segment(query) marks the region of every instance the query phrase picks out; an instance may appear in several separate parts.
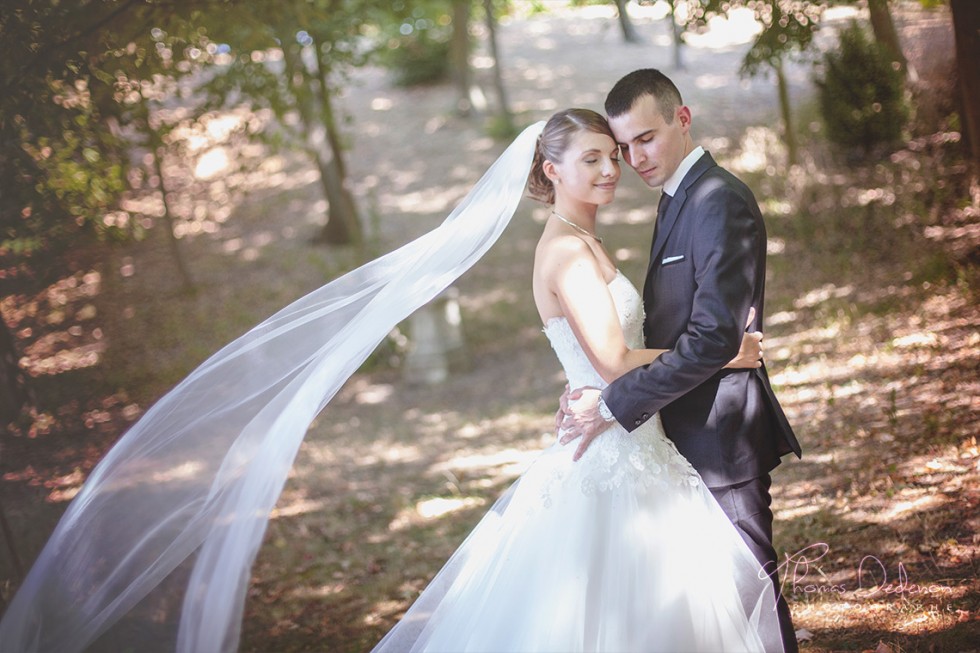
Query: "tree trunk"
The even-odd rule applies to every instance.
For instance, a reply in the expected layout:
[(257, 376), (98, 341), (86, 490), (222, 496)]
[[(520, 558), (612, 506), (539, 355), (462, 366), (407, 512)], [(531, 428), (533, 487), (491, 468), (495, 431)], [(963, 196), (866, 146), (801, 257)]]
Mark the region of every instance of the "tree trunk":
[(16, 348), (15, 339), (5, 321), (0, 317), (0, 424), (6, 424), (17, 419), (20, 414), (21, 409), (33, 399), (30, 390), (25, 374), (19, 365), (19, 355)]
[(980, 3), (975, 0), (951, 0), (950, 4), (952, 12), (960, 102), (960, 119), (963, 141), (974, 161), (980, 164), (980, 74), (977, 69), (977, 63), (980, 59)]
[[(332, 101), (332, 94), (328, 79), (329, 69), (327, 64), (319, 57), (315, 60), (316, 72), (316, 78), (319, 88), (320, 120), (325, 130), (327, 140), (332, 151), (341, 179), (346, 179), (346, 166), (342, 154), (344, 147), (336, 122)], [(320, 52), (319, 42), (315, 41), (314, 44), (316, 52)]]
[(470, 97), (471, 73), (469, 62), (470, 47), (469, 24), (471, 9), (471, 0), (452, 0), (452, 21), (453, 29), (450, 44), (450, 63), (452, 80), (456, 88), (457, 99), (455, 109), (456, 114), (464, 117), (469, 116), (473, 108), (473, 104)]
[(675, 70), (683, 70), (685, 68), (682, 57), (682, 47), (683, 43), (682, 36), (682, 32), (676, 21), (675, 14), (674, 0), (668, 0), (669, 14), (668, 14), (673, 45), (673, 65)]
[[(318, 56), (314, 60), (315, 69), (314, 74), (318, 90), (319, 124), (314, 126), (315, 112), (300, 112), (310, 129), (322, 127), (327, 152), (321, 143), (314, 153), (328, 205), (327, 221), (314, 241), (340, 245), (361, 243), (362, 229), (355, 202), (346, 184), (346, 166), (343, 159), (343, 145), (337, 125), (332, 102), (332, 91), (328, 81), (329, 64)], [(316, 40), (314, 46), (316, 52), (322, 52)]]
[(327, 221), (316, 238), (315, 242), (338, 245), (357, 244), (361, 239), (361, 226), (353, 198), (345, 186), (343, 177), (340, 173), (337, 157), (321, 154), (315, 154), (316, 163), (320, 172), (321, 183), (329, 205)]
[(787, 161), (789, 165), (793, 165), (797, 163), (798, 155), (798, 150), (795, 133), (792, 122), (792, 113), (787, 80), (784, 73), (782, 60), (776, 60), (773, 67), (776, 75), (778, 90), (780, 109), (782, 118), (784, 134), (783, 133), (784, 142), (787, 148)]
[(911, 80), (915, 81), (916, 75), (909, 67), (907, 60), (904, 56), (896, 28), (888, 7), (888, 0), (868, 0), (868, 5), (872, 29), (878, 44), (882, 46), (892, 59)]
[(639, 43), (641, 40), (628, 14), (626, 5), (628, 0), (615, 0), (618, 16), (619, 23), (623, 34), (624, 41), (627, 43)]
[(484, 0), (485, 20), (488, 33), (489, 46), (494, 63), (493, 70), (494, 83), (498, 99), (499, 118), (501, 122), (501, 129), (509, 133), (514, 133), (514, 122), (502, 77), (501, 62), (496, 36), (496, 21), (493, 10), (493, 0)]
[(0, 531), (2, 531), (8, 553), (13, 564), (16, 579), (18, 583), (23, 580), (24, 574), (23, 566), (14, 541), (14, 535), (6, 517), (2, 503), (0, 503)]
[(156, 145), (153, 149), (153, 157), (155, 172), (159, 179), (161, 193), (164, 210), (164, 218), (166, 225), (171, 249), (184, 289), (188, 291), (193, 291), (195, 286), (175, 232), (175, 222), (168, 198), (168, 190), (161, 161), (161, 147), (158, 143), (158, 139), (155, 134), (152, 138)]

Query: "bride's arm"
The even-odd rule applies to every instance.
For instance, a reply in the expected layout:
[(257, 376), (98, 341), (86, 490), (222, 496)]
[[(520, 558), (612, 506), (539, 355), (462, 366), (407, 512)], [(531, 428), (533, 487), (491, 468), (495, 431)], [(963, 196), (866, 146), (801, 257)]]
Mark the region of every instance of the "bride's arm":
[(549, 290), (555, 295), (568, 322), (589, 360), (606, 383), (614, 380), (630, 369), (650, 363), (667, 349), (630, 349), (626, 344), (615, 305), (594, 253), (581, 239), (570, 237), (557, 239), (552, 243), (548, 279)]
[[(627, 346), (611, 294), (592, 250), (577, 237), (555, 243), (549, 287), (556, 297), (576, 337), (590, 361), (602, 378), (608, 383), (630, 370), (650, 363), (668, 349), (631, 349)], [(761, 366), (761, 334), (745, 334), (738, 355), (725, 367), (736, 368), (751, 368)]]

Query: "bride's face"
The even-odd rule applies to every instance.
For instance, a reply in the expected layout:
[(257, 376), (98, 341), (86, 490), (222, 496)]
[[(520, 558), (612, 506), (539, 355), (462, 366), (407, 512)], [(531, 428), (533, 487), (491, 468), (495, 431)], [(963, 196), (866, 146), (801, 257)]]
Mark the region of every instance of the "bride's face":
[(557, 204), (569, 200), (598, 205), (607, 204), (613, 200), (616, 187), (620, 177), (619, 150), (615, 141), (607, 135), (589, 131), (582, 131), (573, 136), (559, 163), (546, 163), (545, 171), (554, 183)]

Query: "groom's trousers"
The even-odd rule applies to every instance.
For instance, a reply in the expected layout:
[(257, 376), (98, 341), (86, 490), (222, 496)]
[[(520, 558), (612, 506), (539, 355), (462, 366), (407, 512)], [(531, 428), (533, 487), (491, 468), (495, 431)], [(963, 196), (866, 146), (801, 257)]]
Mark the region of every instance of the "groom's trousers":
[(734, 525), (762, 567), (771, 574), (777, 600), (777, 611), (785, 653), (797, 653), (798, 646), (788, 606), (781, 593), (777, 570), (777, 557), (772, 542), (772, 526), (773, 518), (770, 493), (771, 477), (767, 474), (761, 477), (733, 485), (710, 489), (718, 503)]

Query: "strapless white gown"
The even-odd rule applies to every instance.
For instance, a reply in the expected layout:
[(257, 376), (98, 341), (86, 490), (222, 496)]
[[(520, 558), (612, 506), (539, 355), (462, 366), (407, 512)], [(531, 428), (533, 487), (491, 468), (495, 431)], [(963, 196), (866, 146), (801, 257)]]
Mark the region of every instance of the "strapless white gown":
[[(598, 436), (578, 463), (571, 460), (576, 444), (554, 444), (542, 452), (477, 525), (396, 626), (376, 645), (375, 652), (571, 653), (589, 651), (616, 653), (752, 651), (782, 651), (771, 584), (696, 472), (665, 435), (658, 416), (631, 433), (617, 425)], [(587, 359), (565, 318), (554, 318), (544, 328), (572, 387), (606, 385)], [(626, 277), (619, 273), (609, 285), (629, 347), (642, 348), (643, 311), (640, 296)]]

